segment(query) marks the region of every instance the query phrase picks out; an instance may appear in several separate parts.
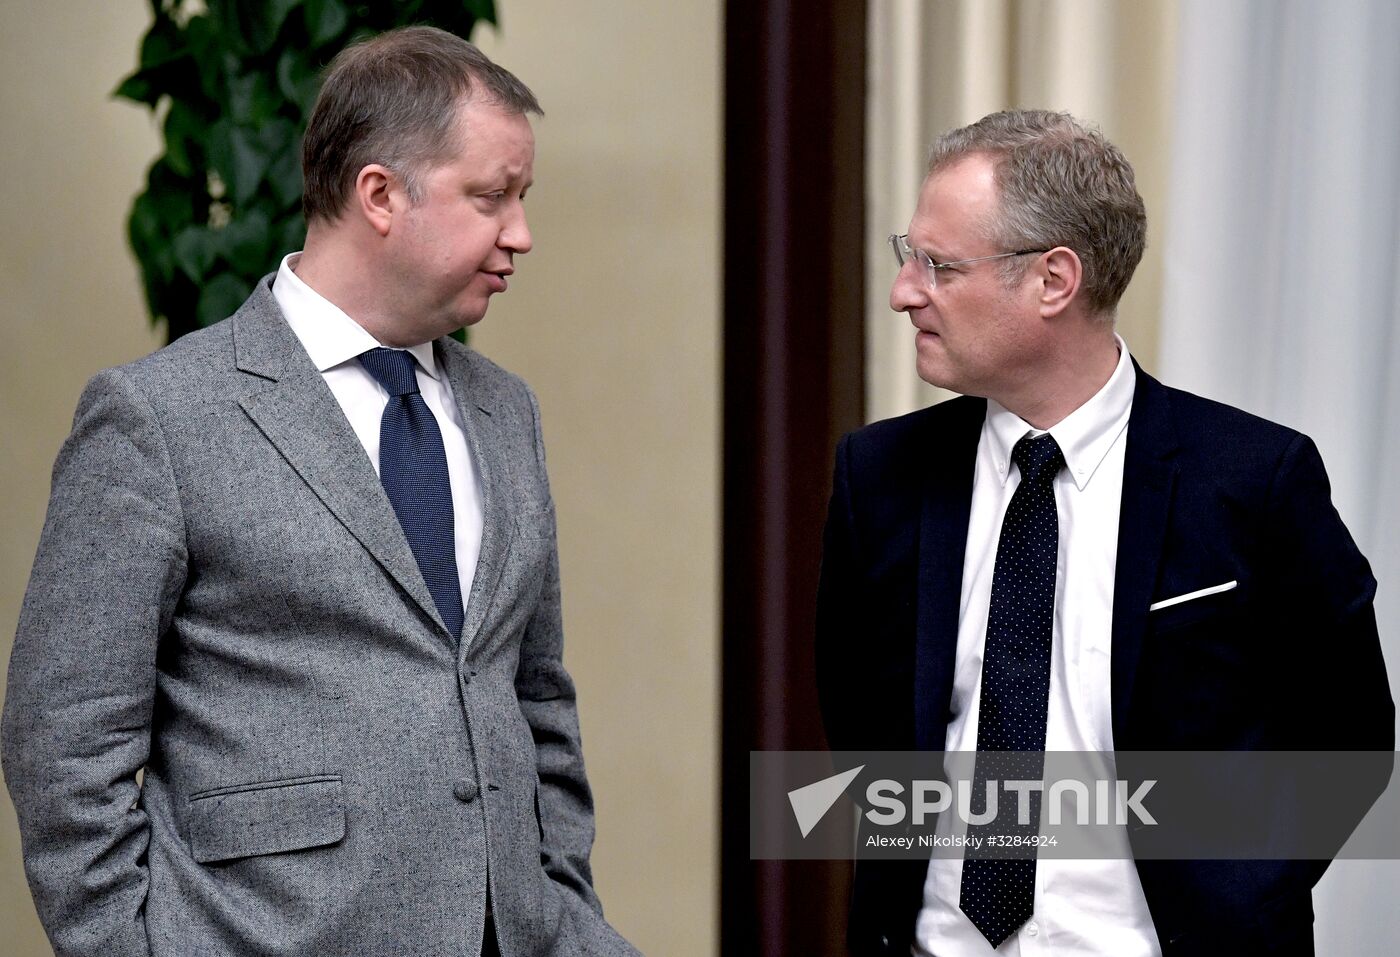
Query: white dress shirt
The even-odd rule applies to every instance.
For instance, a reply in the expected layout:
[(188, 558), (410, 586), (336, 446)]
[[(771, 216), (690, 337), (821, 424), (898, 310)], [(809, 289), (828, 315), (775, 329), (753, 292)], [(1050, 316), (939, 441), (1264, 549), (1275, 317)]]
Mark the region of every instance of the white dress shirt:
[[(273, 294), (286, 319), (334, 395), (378, 474), (381, 418), (388, 401), (388, 393), (356, 359), (359, 355), (382, 344), (350, 317), (302, 281), (294, 271), (300, 252), (285, 256), (273, 284)], [(483, 528), (483, 513), (479, 491), (479, 476), (468, 447), (463, 421), (449, 381), (437, 364), (431, 341), (407, 349), (416, 359), (416, 375), (422, 397), (436, 419), (445, 449), (453, 505), (455, 554), (464, 610), (477, 566)]]
[[(1125, 344), (1118, 338), (1119, 362), (1107, 383), (1089, 400), (1048, 431), (1061, 448), (1066, 464), (1054, 481), (1059, 530), (1046, 739), (1046, 751), (1111, 751), (1111, 626), (1126, 435), (1136, 377)], [(959, 908), (962, 859), (935, 858), (930, 863), (912, 951), (921, 957), (948, 957), (1105, 955), (1109, 957), (1159, 957), (1161, 950), (1125, 835), (1119, 834), (1115, 860), (1037, 860), (1033, 917), (995, 950)], [(1003, 516), (1021, 477), (1010, 456), (1022, 436), (1044, 434), (995, 402), (989, 401), (977, 452), (961, 593), (954, 678), (945, 750), (975, 753), (984, 649), (995, 560)], [(965, 830), (943, 814), (938, 827), (945, 834)]]

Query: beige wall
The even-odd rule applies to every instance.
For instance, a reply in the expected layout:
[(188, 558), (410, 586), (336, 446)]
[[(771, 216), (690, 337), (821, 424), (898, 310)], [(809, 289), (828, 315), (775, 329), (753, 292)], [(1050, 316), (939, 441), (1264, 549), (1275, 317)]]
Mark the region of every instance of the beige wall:
[[(647, 953), (685, 956), (717, 953), (717, 915), (720, 29), (719, 0), (694, 0), (662, 5), (633, 0), (587, 9), (557, 0), (502, 0), (503, 39), (480, 33), (482, 45), (535, 88), (550, 115), (538, 123), (537, 185), (528, 202), (537, 247), (475, 335), (474, 345), (531, 381), (541, 397), (560, 527), (569, 664), (579, 684), (584, 739), (599, 810), (594, 874), (610, 918)], [(6, 658), (47, 495), (49, 465), (66, 431), (81, 384), (97, 369), (137, 357), (155, 347), (124, 238), (124, 215), (159, 141), (146, 113), (107, 95), (132, 65), (149, 13), (141, 0), (30, 5), (4, 0), (0, 50), (0, 154), (8, 186), (0, 238), (0, 451), (0, 653)], [(0, 921), (7, 956), (49, 955), (22, 876), (13, 808), (0, 796)]]
[[(67, 430), (82, 384), (98, 369), (137, 358), (160, 343), (145, 316), (135, 265), (124, 244), (126, 210), (157, 148), (158, 134), (142, 110), (108, 99), (119, 78), (135, 64), (138, 40), (150, 17), (147, 5), (133, 0), (120, 4), (100, 0), (34, 5), (5, 0), (0, 35), (0, 168), (8, 185), (0, 234), (0, 487), (0, 652), (6, 661), (47, 498), (50, 465)], [(22, 874), (14, 814), (7, 792), (0, 799), (0, 921), (4, 952), (19, 957), (50, 955)]]

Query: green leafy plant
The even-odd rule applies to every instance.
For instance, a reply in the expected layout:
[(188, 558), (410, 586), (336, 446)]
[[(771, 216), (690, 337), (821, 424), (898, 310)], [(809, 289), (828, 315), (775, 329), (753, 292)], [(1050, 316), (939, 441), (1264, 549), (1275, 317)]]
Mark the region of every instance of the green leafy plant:
[(359, 3), (344, 0), (150, 0), (155, 20), (141, 42), (139, 68), (123, 80), (113, 95), (147, 105), (161, 118), (165, 151), (149, 169), (146, 188), (134, 201), (128, 223), (129, 240), (140, 265), (152, 321), (166, 323), (169, 340), (230, 315), (286, 252), (300, 249), (305, 236), (299, 145), (318, 90), (320, 70), (345, 46), (363, 37), (402, 25), (429, 24), (468, 38), (478, 21), (497, 22), (493, 0), (406, 0)]

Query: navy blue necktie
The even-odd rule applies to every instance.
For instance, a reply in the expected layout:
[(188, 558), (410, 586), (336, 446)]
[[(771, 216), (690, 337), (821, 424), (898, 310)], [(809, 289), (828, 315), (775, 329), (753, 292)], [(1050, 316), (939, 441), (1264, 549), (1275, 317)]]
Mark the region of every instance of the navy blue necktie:
[[(1058, 545), (1058, 520), (1053, 481), (1065, 463), (1061, 450), (1049, 434), (1018, 440), (1011, 455), (1022, 476), (1004, 516), (996, 555), (983, 663), (971, 808), (973, 815), (986, 812), (986, 782), (993, 782), (1000, 796), (995, 820), (985, 825), (969, 825), (968, 837), (1000, 835), (1032, 837), (1039, 832), (1040, 790), (1031, 790), (1029, 825), (1017, 824), (1017, 800), (1007, 800), (1000, 782), (1008, 780), (1042, 780), (1046, 733)], [(966, 852), (960, 891), (960, 908), (995, 949), (1033, 914), (1036, 860), (1024, 844), (1020, 848), (985, 847)]]
[(379, 454), (380, 478), (441, 617), (453, 639), (460, 636), (464, 615), (454, 544), (454, 514), (447, 462), (441, 433), (433, 415), (420, 393), (412, 354), (406, 351), (374, 348), (358, 357), (362, 365), (386, 390), (390, 397), (382, 415)]

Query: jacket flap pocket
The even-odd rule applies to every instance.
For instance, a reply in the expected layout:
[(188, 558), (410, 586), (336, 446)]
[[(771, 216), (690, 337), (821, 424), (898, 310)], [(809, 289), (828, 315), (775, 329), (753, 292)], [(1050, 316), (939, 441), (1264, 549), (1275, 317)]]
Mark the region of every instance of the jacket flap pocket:
[(201, 863), (310, 848), (332, 844), (342, 839), (345, 832), (345, 809), (342, 782), (339, 776), (320, 776), (265, 782), (199, 793), (190, 798), (189, 833), (193, 858)]

